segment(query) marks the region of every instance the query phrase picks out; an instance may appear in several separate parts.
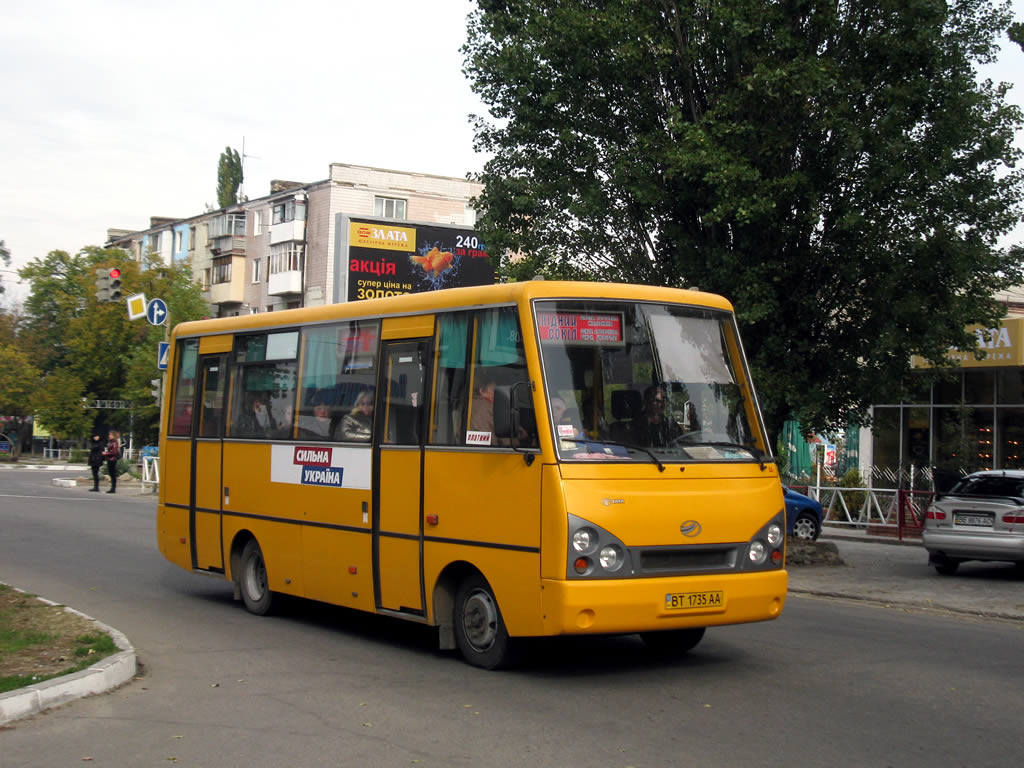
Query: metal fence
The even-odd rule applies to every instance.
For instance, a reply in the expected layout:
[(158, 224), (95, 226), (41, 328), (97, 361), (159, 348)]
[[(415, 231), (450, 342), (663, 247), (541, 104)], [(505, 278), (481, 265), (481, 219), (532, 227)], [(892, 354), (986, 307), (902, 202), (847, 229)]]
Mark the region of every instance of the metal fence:
[(823, 487), (813, 486), (805, 487), (789, 486), (816, 499), (822, 504), (825, 524), (831, 526), (864, 529), (870, 534), (894, 536), (901, 540), (906, 537), (920, 537), (923, 527), (926, 510), (934, 494), (931, 490), (918, 491), (898, 489), (862, 488)]

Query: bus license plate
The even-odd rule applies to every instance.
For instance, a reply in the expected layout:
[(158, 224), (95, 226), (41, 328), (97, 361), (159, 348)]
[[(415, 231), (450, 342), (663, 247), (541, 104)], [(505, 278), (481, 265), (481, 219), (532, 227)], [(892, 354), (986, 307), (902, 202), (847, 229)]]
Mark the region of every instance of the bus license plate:
[(680, 610), (704, 608), (719, 608), (724, 607), (724, 591), (707, 591), (705, 592), (679, 593), (670, 593), (665, 595), (665, 610)]

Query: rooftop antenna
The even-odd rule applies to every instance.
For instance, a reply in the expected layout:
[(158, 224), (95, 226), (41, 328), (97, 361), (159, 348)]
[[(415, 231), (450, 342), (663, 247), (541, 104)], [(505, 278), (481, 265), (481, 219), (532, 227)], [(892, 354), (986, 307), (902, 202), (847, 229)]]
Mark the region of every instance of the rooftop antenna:
[(245, 162), (246, 158), (261, 159), (260, 157), (252, 155), (246, 154), (245, 145), (245, 138), (243, 135), (241, 155), (240, 154), (242, 169), (242, 181), (239, 186), (238, 193), (238, 201), (243, 203), (246, 199), (244, 194), (245, 172)]

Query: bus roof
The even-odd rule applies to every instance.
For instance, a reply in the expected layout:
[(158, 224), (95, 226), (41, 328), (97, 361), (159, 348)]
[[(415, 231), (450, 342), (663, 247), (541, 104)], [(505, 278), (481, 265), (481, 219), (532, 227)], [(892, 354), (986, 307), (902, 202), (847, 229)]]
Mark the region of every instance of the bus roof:
[(732, 311), (732, 304), (722, 296), (698, 291), (644, 285), (611, 283), (532, 280), (518, 282), (413, 293), (393, 297), (372, 299), (263, 313), (210, 319), (180, 323), (172, 330), (175, 337), (226, 333), (276, 327), (293, 326), (353, 318), (398, 316), (439, 312), (490, 305), (523, 303), (535, 299), (556, 299), (560, 298), (627, 300), (683, 304)]

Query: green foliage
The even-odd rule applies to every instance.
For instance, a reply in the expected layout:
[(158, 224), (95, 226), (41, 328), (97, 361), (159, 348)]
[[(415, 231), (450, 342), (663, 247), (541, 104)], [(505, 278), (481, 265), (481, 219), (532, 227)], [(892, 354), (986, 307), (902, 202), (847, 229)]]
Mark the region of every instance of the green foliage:
[(85, 401), (91, 397), (86, 391), (82, 381), (69, 370), (63, 368), (46, 375), (42, 389), (36, 396), (36, 417), (41, 425), (48, 430), (58, 439), (74, 439), (83, 437), (91, 428), (93, 415), (85, 406)]
[(834, 430), (862, 418), (872, 402), (896, 400), (912, 353), (938, 361), (951, 345), (971, 343), (964, 329), (970, 323), (994, 324), (1003, 314), (992, 293), (1024, 281), (1020, 248), (999, 249), (995, 241), (1019, 222), (1024, 181), (1013, 140), (1023, 116), (1005, 100), (1007, 85), (975, 81), (975, 66), (996, 56), (996, 36), (1008, 28), (1007, 5), (860, 0), (771, 3), (760, 0), (610, 0), (598, 4), (576, 0), (482, 0), (470, 21), (464, 68), (491, 116), (475, 120), (476, 148), (492, 157), (485, 165), (478, 227), (493, 249), (527, 255), (502, 265), (515, 280), (534, 275), (702, 287), (734, 301), (770, 431), (775, 435), (788, 416), (814, 431)]
[(0, 344), (0, 415), (29, 416), (32, 411), (32, 397), (38, 388), (41, 372), (32, 364), (28, 355), (8, 344)]
[[(867, 486), (861, 474), (857, 468), (851, 468), (839, 479), (836, 485), (841, 488), (863, 489)], [(843, 491), (842, 493), (848, 509), (854, 517), (857, 511), (862, 508), (867, 497), (867, 492), (860, 490), (858, 491)]]
[(243, 181), (242, 160), (237, 150), (227, 147), (221, 154), (218, 165), (217, 184), (217, 199), (219, 207), (224, 208), (238, 203), (238, 190)]
[[(11, 262), (11, 253), (4, 240), (0, 239), (0, 265), (9, 266)], [(0, 294), (4, 293), (6, 289), (3, 283), (3, 275), (0, 275)]]
[(12, 338), (8, 344), (0, 340), (0, 416), (5, 417), (0, 429), (11, 437), (13, 449), (12, 453), (15, 460), (20, 454), (21, 446), (31, 427), (31, 418), (34, 407), (34, 397), (38, 390), (41, 373), (32, 363), (30, 356), (15, 346), (16, 340)]
[[(34, 398), (34, 404), (45, 400), (46, 420), (63, 425), (54, 431), (55, 436), (75, 438), (86, 434), (98, 412), (91, 410), (85, 412), (86, 426), (82, 428), (81, 396), (88, 392), (90, 398), (129, 400), (136, 404), (135, 410), (111, 410), (104, 413), (106, 424), (127, 434), (133, 429), (137, 440), (152, 442), (157, 438), (159, 411), (149, 392), (150, 380), (161, 375), (156, 366), (158, 342), (168, 336), (168, 328), (149, 325), (144, 319), (129, 321), (124, 303), (98, 303), (92, 293), (95, 267), (120, 267), (125, 296), (143, 292), (147, 298), (159, 297), (167, 301), (172, 323), (200, 319), (208, 311), (187, 264), (163, 265), (156, 256), (149, 256), (141, 265), (131, 260), (125, 251), (88, 246), (74, 256), (56, 250), (22, 268), (20, 275), (31, 282), (31, 291), (25, 303), (26, 315), (15, 338), (18, 346), (36, 366), (34, 387), (38, 388), (39, 377), (47, 377), (43, 394)], [(64, 391), (68, 386), (76, 392), (73, 396)], [(70, 409), (66, 414), (57, 413), (62, 408)]]

